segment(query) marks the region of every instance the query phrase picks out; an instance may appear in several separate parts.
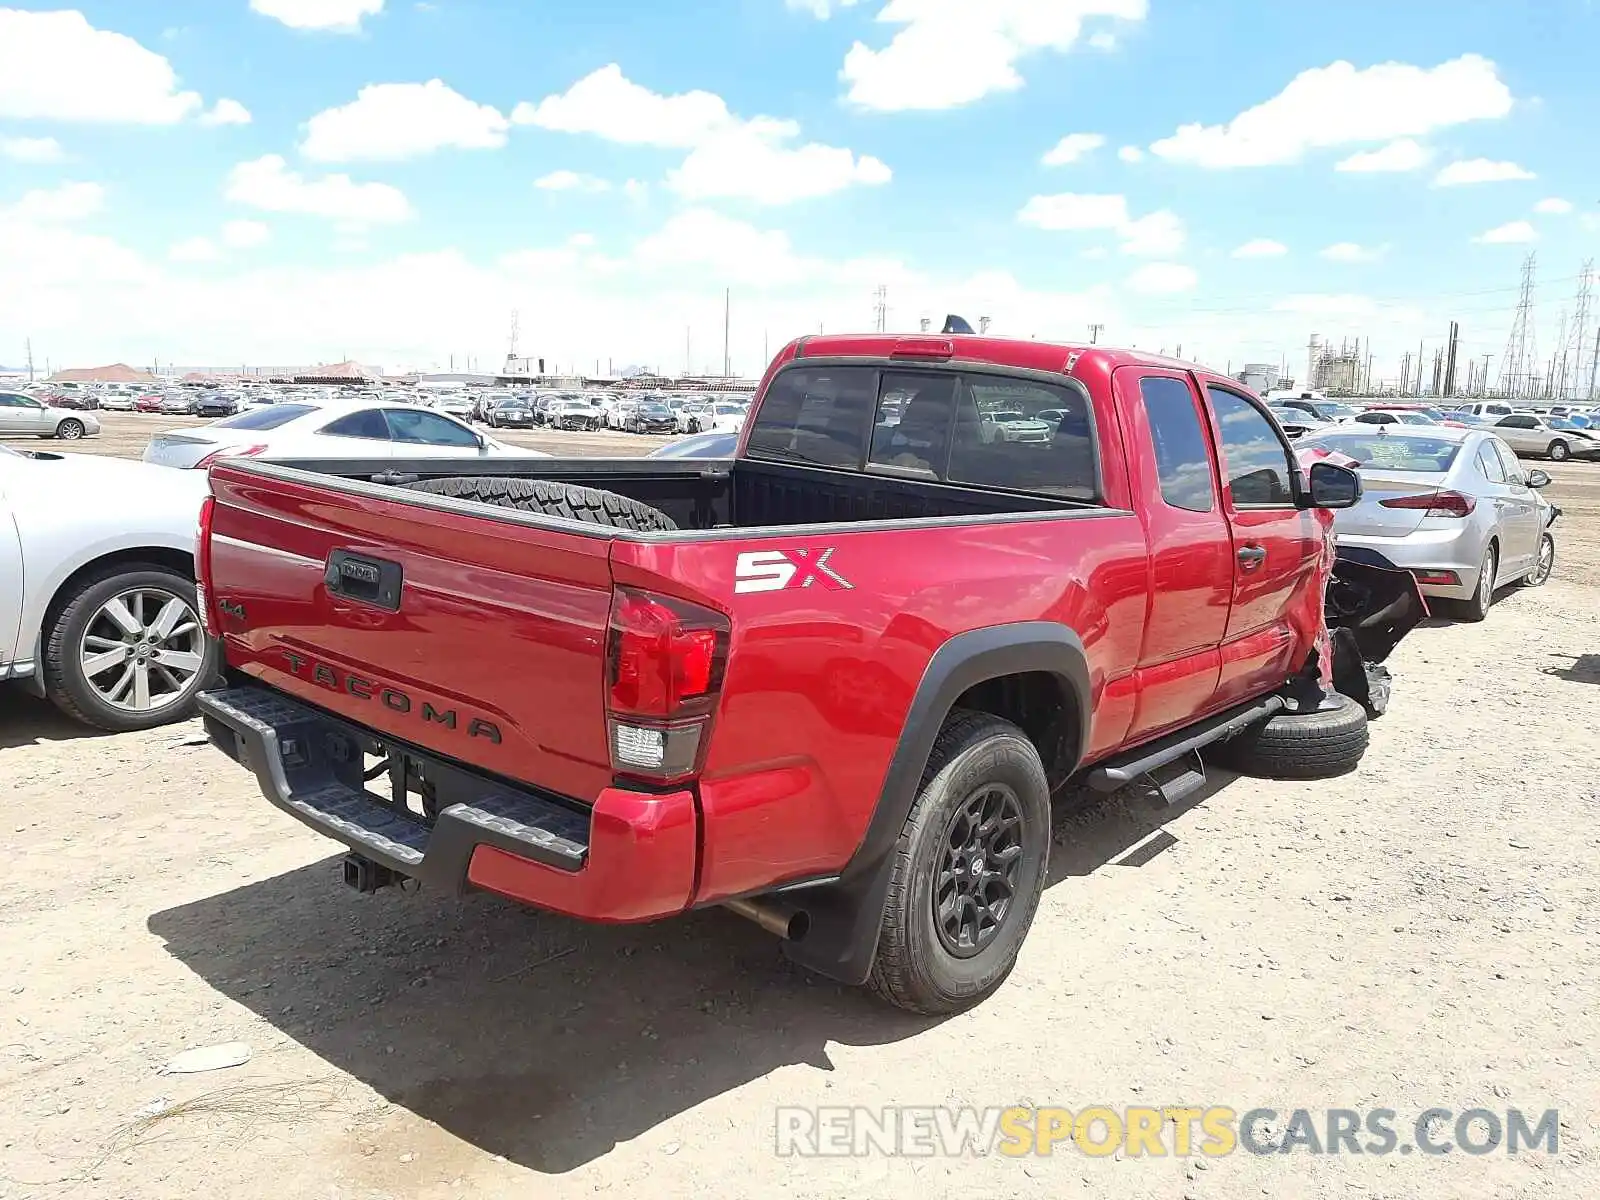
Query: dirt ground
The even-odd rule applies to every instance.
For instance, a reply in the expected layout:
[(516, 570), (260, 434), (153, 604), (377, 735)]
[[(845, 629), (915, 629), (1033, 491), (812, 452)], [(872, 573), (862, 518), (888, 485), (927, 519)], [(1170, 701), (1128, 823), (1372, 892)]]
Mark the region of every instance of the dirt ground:
[[(1159, 812), (1128, 796), (1060, 813), (1050, 884), (1017, 971), (990, 1002), (948, 1021), (914, 1020), (789, 966), (760, 929), (718, 909), (649, 928), (593, 928), (477, 895), (464, 900), (392, 890), (363, 899), (338, 883), (336, 848), (265, 804), (249, 779), (184, 725), (132, 736), (88, 736), (25, 695), (0, 694), (0, 871), (10, 884), (0, 916), (0, 1196), (160, 1199), (186, 1195), (287, 1198), (903, 1196), (1185, 1199), (1600, 1196), (1600, 465), (1552, 468), (1561, 518), (1558, 574), (1543, 590), (1506, 592), (1482, 626), (1429, 622), (1397, 651), (1395, 699), (1358, 774), (1318, 785), (1221, 779), (1198, 800)], [(1402, 1125), (1426, 1108), (1561, 1111), (1558, 1153), (1089, 1159), (1066, 1145), (1051, 1156), (784, 1158), (774, 1152), (778, 1105), (949, 1105), (1394, 1108)], [(164, 1077), (158, 1069), (179, 1051), (237, 1040), (252, 1048), (248, 1064), (208, 1074)]]

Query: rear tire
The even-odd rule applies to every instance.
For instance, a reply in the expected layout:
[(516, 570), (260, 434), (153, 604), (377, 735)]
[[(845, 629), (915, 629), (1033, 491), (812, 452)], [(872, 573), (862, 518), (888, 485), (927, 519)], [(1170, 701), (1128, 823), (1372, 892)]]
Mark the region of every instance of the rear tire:
[(1466, 623), (1480, 623), (1486, 619), (1492, 604), (1498, 576), (1498, 547), (1491, 541), (1479, 574), (1477, 589), (1471, 598), (1463, 602), (1456, 602), (1453, 607), (1457, 620)]
[(1340, 695), (1337, 708), (1304, 714), (1280, 713), (1216, 745), (1213, 756), (1218, 762), (1244, 773), (1265, 778), (1296, 780), (1325, 779), (1355, 771), (1369, 744), (1368, 715), (1360, 703)]
[[(132, 564), (108, 569), (79, 583), (75, 591), (58, 599), (60, 606), (47, 628), (41, 666), (46, 695), (66, 716), (113, 733), (147, 729), (194, 715), (194, 696), (217, 676), (218, 644), (201, 634), (183, 633), (184, 627), (200, 625), (195, 586), (186, 576), (155, 564)], [(176, 643), (177, 652), (199, 657), (182, 687), (173, 687), (171, 675), (161, 680), (161, 702), (140, 710), (109, 701), (85, 670), (86, 647), (102, 652), (115, 641), (94, 634), (108, 632), (101, 617), (106, 604), (135, 589), (156, 598), (181, 601), (186, 607), (172, 642), (158, 634), (148, 646), (163, 649)], [(124, 655), (131, 669), (137, 658), (150, 662), (153, 656), (135, 654), (142, 639), (130, 633)], [(97, 676), (103, 685), (113, 678), (115, 666)], [(185, 651), (196, 642), (200, 649)]]
[(411, 490), (634, 531), (651, 532), (677, 530), (676, 524), (661, 511), (616, 493), (550, 481), (483, 477), (454, 477), (419, 481), (402, 485)]
[(900, 1009), (926, 1015), (943, 1015), (969, 1008), (995, 991), (1010, 973), (1032, 922), (1046, 878), (1051, 840), (1048, 784), (1038, 751), (1018, 727), (988, 714), (958, 709), (945, 721), (927, 763), (917, 796), (892, 854), (892, 875), (869, 985), (876, 994)]

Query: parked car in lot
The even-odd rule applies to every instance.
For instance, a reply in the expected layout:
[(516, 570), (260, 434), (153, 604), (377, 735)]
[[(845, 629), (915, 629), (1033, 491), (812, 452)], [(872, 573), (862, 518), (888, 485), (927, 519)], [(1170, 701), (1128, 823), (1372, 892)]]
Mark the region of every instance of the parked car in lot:
[(196, 411), (197, 398), (193, 395), (188, 393), (173, 393), (162, 396), (156, 411), (166, 415), (193, 415)]
[(135, 401), (135, 411), (143, 413), (159, 413), (164, 399), (163, 395), (156, 393), (146, 393), (137, 397)]
[(620, 400), (603, 414), (604, 427), (620, 431), (626, 429), (627, 423), (641, 401), (625, 398)]
[(1500, 417), (1490, 428), (1520, 456), (1547, 458), (1558, 463), (1574, 457), (1588, 459), (1600, 458), (1600, 441), (1593, 440), (1585, 431), (1555, 428), (1544, 418), (1525, 412)]
[(712, 432), (727, 432), (738, 433), (743, 427), (747, 414), (746, 408), (737, 404), (726, 402), (718, 402), (711, 405), (707, 410), (691, 416), (687, 424), (689, 433)]
[(535, 423), (532, 402), (525, 398), (517, 397), (493, 401), (485, 407), (483, 420), (492, 428), (531, 428)]
[(593, 430), (601, 427), (603, 420), (601, 411), (586, 399), (574, 397), (555, 400), (546, 411), (546, 422), (551, 428), (566, 430)]
[(447, 392), (436, 396), (433, 407), (437, 410), (465, 422), (471, 421), (474, 409), (474, 398), (466, 393), (460, 392)]
[(201, 394), (194, 400), (193, 411), (194, 415), (205, 417), (222, 417), (234, 415), (240, 409), (239, 401), (231, 394), (219, 392), (206, 392)]
[(985, 420), (993, 426), (995, 437), (1002, 441), (1025, 443), (1049, 443), (1054, 436), (1055, 427), (1045, 421), (1030, 417), (1021, 412), (1005, 410), (985, 414)]
[(100, 401), (100, 408), (105, 411), (134, 411), (138, 397), (131, 393), (117, 393), (103, 396)]
[[(451, 891), (467, 885), (584, 920), (636, 923), (721, 904), (778, 934), (792, 959), (918, 1013), (953, 1013), (981, 1001), (1005, 981), (1033, 921), (1050, 863), (1052, 793), (1074, 783), (1107, 792), (1145, 778), (1171, 803), (1205, 785), (1201, 746), (1259, 773), (1315, 777), (1354, 769), (1368, 745), (1363, 703), (1323, 690), (1322, 669), (1366, 695), (1362, 655), (1385, 656), (1423, 607), (1404, 571), (1333, 561), (1330, 511), (1357, 501), (1358, 476), (1328, 461), (1304, 469), (1259, 402), (1228, 379), (1127, 352), (988, 337), (812, 337), (790, 344), (772, 365), (736, 457), (714, 473), (695, 459), (471, 465), (404, 463), (412, 481), (373, 485), (390, 462), (217, 463), (199, 534), (211, 615), (225, 642), (230, 683), (200, 700), (213, 744), (254, 774), (267, 802), (350, 848), (344, 880), (365, 892), (412, 877)], [(1082, 414), (1046, 446), (983, 439), (978, 404), (999, 392), (1021, 405)], [(917, 440), (876, 447), (877, 412), (887, 386), (912, 393), (900, 430), (924, 407)], [(1360, 601), (1324, 601), (1330, 574)], [(1329, 636), (1351, 646), (1353, 663), (1327, 653)], [(917, 476), (884, 458), (921, 454)]]
[(378, 401), (360, 402), (335, 401), (320, 405), (293, 402), (257, 408), (202, 426), (157, 434), (148, 442), (143, 461), (171, 467), (204, 468), (225, 457), (363, 458), (380, 457), (466, 457), (487, 456), (546, 457), (539, 452), (497, 442), (447, 414), (424, 408)]
[(1508, 444), (1483, 430), (1386, 426), (1375, 430), (1345, 426), (1306, 436), (1297, 448), (1338, 454), (1355, 461), (1364, 486), (1360, 503), (1336, 515), (1333, 529), (1340, 545), (1374, 551), (1414, 573), (1425, 595), (1447, 601), (1462, 619), (1481, 622), (1487, 614), (1496, 588), (1519, 580), (1535, 586), (1549, 578), (1554, 562), (1553, 508), (1537, 491), (1551, 481), (1543, 471), (1525, 471)]
[(676, 419), (671, 409), (664, 403), (647, 403), (637, 405), (628, 419), (626, 428), (631, 432), (640, 433), (676, 433)]
[(194, 532), (206, 488), (204, 476), (164, 471), (135, 462), (100, 456), (22, 453), (0, 445), (0, 679), (18, 680), (75, 719), (112, 731), (141, 729), (192, 715), (195, 694), (213, 677), (217, 655), (201, 624), (193, 579)]
[(71, 441), (99, 434), (101, 429), (99, 419), (87, 411), (60, 408), (19, 392), (0, 391), (0, 434), (27, 435)]
[(681, 433), (692, 433), (696, 431), (691, 427), (691, 422), (699, 418), (709, 416), (711, 409), (710, 402), (688, 401), (674, 410), (675, 426), (675, 431)]

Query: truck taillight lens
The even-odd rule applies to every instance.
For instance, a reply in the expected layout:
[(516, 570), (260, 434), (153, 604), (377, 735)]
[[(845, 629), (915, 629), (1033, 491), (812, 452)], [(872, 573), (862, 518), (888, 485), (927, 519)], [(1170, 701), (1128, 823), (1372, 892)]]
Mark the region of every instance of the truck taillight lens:
[(1475, 498), (1453, 490), (1441, 490), (1435, 493), (1387, 498), (1379, 501), (1380, 506), (1395, 509), (1426, 510), (1425, 516), (1465, 518), (1475, 510)]
[(196, 576), (197, 605), (205, 633), (214, 639), (220, 635), (220, 627), (214, 615), (211, 603), (212, 584), (211, 575), (211, 537), (215, 500), (213, 496), (207, 495), (201, 503), (196, 534), (194, 557)]
[(713, 716), (726, 663), (730, 624), (725, 614), (690, 603), (629, 588), (618, 588), (613, 595), (607, 650), (608, 725), (613, 767), (618, 773), (657, 782), (671, 782), (695, 775), (701, 764), (706, 731)]

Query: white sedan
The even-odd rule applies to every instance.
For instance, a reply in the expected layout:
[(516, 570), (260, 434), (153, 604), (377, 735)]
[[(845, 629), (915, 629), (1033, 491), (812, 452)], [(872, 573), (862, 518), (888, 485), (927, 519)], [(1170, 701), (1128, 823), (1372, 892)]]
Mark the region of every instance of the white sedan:
[(0, 448), (0, 679), (17, 679), (75, 719), (112, 731), (143, 729), (191, 715), (194, 696), (215, 674), (218, 658), (199, 618), (192, 557), (199, 507), (208, 487), (204, 474), (167, 471), (124, 459)]
[(692, 433), (739, 433), (742, 429), (749, 410), (736, 403), (716, 402), (703, 411), (694, 414), (687, 420), (687, 432)]
[(0, 389), (0, 434), (25, 434), (71, 440), (99, 434), (101, 427), (97, 418), (90, 412), (54, 407), (39, 398), (22, 393)]
[(143, 454), (145, 462), (180, 468), (205, 468), (221, 457), (260, 457), (272, 459), (319, 459), (469, 457), (483, 456), (548, 457), (542, 453), (502, 443), (437, 410), (385, 401), (312, 403), (297, 401), (250, 410), (206, 425), (154, 435)]

